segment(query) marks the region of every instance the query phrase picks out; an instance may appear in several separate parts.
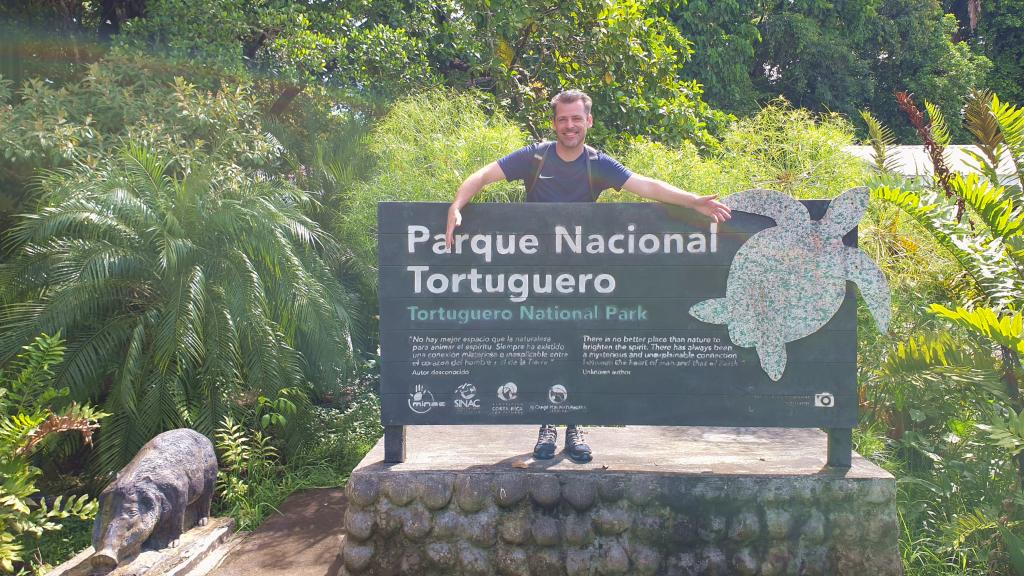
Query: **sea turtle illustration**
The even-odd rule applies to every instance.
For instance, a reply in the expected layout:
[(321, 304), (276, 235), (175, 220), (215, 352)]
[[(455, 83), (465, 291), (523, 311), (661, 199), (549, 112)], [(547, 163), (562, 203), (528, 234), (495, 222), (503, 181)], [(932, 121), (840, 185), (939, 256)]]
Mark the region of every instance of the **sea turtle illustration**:
[(740, 192), (722, 200), (732, 209), (773, 218), (777, 225), (754, 234), (738, 251), (729, 270), (725, 297), (702, 301), (690, 309), (691, 315), (704, 322), (728, 325), (730, 340), (738, 347), (755, 347), (763, 369), (774, 382), (781, 378), (786, 366), (786, 343), (808, 336), (823, 327), (840, 308), (846, 293), (846, 280), (857, 284), (880, 331), (886, 332), (890, 318), (891, 299), (886, 278), (867, 254), (858, 248), (844, 246), (842, 237), (856, 226), (867, 207), (870, 196), (866, 187), (849, 189), (833, 200), (821, 220), (812, 221), (806, 207), (798, 201), (777, 191), (757, 189)]

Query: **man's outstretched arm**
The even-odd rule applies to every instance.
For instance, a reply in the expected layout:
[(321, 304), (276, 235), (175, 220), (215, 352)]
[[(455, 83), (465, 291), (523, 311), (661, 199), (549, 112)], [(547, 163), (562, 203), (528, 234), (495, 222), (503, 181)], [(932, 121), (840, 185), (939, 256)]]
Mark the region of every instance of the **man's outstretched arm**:
[(716, 222), (723, 222), (731, 217), (731, 211), (729, 207), (717, 200), (717, 195), (700, 196), (682, 190), (663, 181), (633, 173), (621, 188), (643, 197), (666, 203), (677, 205), (693, 209), (707, 216)]
[(458, 189), (455, 199), (450, 207), (448, 212), (446, 234), (446, 247), (450, 249), (453, 239), (454, 229), (462, 223), (461, 209), (486, 185), (505, 179), (505, 175), (497, 162), (493, 162), (478, 170), (464, 180)]

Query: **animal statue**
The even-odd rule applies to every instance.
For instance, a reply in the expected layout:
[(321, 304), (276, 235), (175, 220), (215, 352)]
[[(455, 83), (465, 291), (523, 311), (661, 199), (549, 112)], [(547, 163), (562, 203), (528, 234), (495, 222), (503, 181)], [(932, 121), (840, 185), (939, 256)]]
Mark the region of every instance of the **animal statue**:
[(704, 322), (727, 325), (731, 341), (739, 347), (755, 347), (763, 369), (774, 382), (781, 378), (786, 366), (786, 343), (808, 336), (823, 327), (839, 309), (845, 297), (847, 279), (857, 284), (880, 331), (886, 332), (890, 318), (891, 298), (886, 278), (864, 251), (843, 245), (843, 236), (857, 225), (867, 208), (870, 196), (867, 187), (848, 190), (833, 200), (821, 220), (812, 221), (806, 207), (798, 201), (780, 192), (762, 189), (746, 190), (723, 199), (731, 209), (769, 217), (777, 224), (751, 236), (738, 251), (729, 270), (725, 297), (706, 300), (693, 306), (689, 314)]
[(92, 541), (95, 552), (90, 560), (93, 567), (102, 571), (112, 570), (123, 559), (139, 552), (142, 548), (155, 549), (177, 546), (180, 536), (194, 525), (204, 526), (208, 523), (217, 472), (217, 461), (212, 443), (207, 437), (191, 429), (181, 428), (159, 434), (143, 446), (130, 463), (119, 472), (113, 482), (103, 490), (99, 497), (99, 510), (94, 525)]

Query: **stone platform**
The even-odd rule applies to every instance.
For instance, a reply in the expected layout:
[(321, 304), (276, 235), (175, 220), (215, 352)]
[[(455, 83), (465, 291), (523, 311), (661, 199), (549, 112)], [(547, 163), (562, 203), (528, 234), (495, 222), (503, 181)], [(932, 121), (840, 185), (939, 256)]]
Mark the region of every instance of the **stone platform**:
[(803, 574), (894, 575), (902, 573), (898, 551), (894, 477), (855, 453), (851, 469), (826, 468), (826, 434), (812, 429), (677, 427), (623, 427), (589, 428), (588, 441), (597, 455), (590, 464), (578, 465), (559, 454), (551, 461), (534, 461), (529, 454), (536, 437), (536, 426), (422, 426), (407, 428), (408, 460), (400, 464), (383, 464), (383, 440), (360, 462), (347, 485), (346, 539), (343, 545), (344, 573), (355, 575), (576, 575)]

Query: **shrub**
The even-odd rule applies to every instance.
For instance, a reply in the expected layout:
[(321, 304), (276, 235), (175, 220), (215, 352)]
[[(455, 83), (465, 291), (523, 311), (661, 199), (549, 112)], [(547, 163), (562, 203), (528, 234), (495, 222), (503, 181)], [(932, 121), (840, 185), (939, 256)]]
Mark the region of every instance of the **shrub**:
[[(701, 195), (712, 194), (726, 195), (750, 188), (770, 188), (802, 199), (831, 198), (851, 187), (861, 184), (868, 176), (867, 166), (842, 149), (853, 142), (854, 127), (838, 114), (816, 115), (806, 110), (793, 108), (783, 100), (775, 100), (752, 117), (735, 122), (724, 133), (721, 150), (703, 158), (691, 144), (673, 147), (640, 139), (629, 140), (616, 147), (620, 161), (634, 172), (662, 179), (681, 188)], [(636, 201), (636, 196), (623, 192), (606, 191), (601, 197), (607, 201)]]
[(0, 489), (0, 569), (10, 573), (27, 560), (23, 557), (28, 537), (40, 537), (43, 533), (59, 530), (62, 526), (54, 520), (75, 516), (84, 520), (94, 516), (98, 504), (86, 496), (58, 497), (51, 501), (37, 497), (36, 483), (42, 472), (31, 463), (31, 458), (51, 436), (63, 432), (78, 431), (89, 444), (100, 419), (106, 416), (86, 405), (71, 403), (61, 408), (54, 408), (69, 390), (54, 388), (52, 368), (61, 363), (65, 349), (60, 336), (48, 336), (44, 334), (25, 347), (8, 369), (0, 374), (0, 471), (4, 477)]
[[(437, 90), (399, 101), (365, 139), (366, 150), (375, 166), (370, 179), (352, 187), (349, 196), (343, 199), (339, 219), (340, 236), (355, 250), (358, 261), (371, 284), (375, 283), (377, 203), (385, 201), (451, 202), (460, 183), (477, 169), (524, 145), (526, 138), (522, 131), (500, 115), (486, 116), (473, 95)], [(504, 182), (488, 186), (477, 201), (507, 201), (522, 199), (523, 186)], [(435, 231), (443, 232), (444, 220), (436, 222)]]
[(722, 141), (722, 151), (716, 158), (722, 170), (722, 184), (734, 190), (759, 187), (778, 190), (798, 198), (831, 198), (851, 187), (862, 184), (868, 173), (862, 163), (843, 151), (843, 147), (854, 143), (854, 126), (839, 114), (816, 115), (804, 109), (795, 109), (783, 100), (774, 100), (754, 116), (738, 121), (728, 129)]

